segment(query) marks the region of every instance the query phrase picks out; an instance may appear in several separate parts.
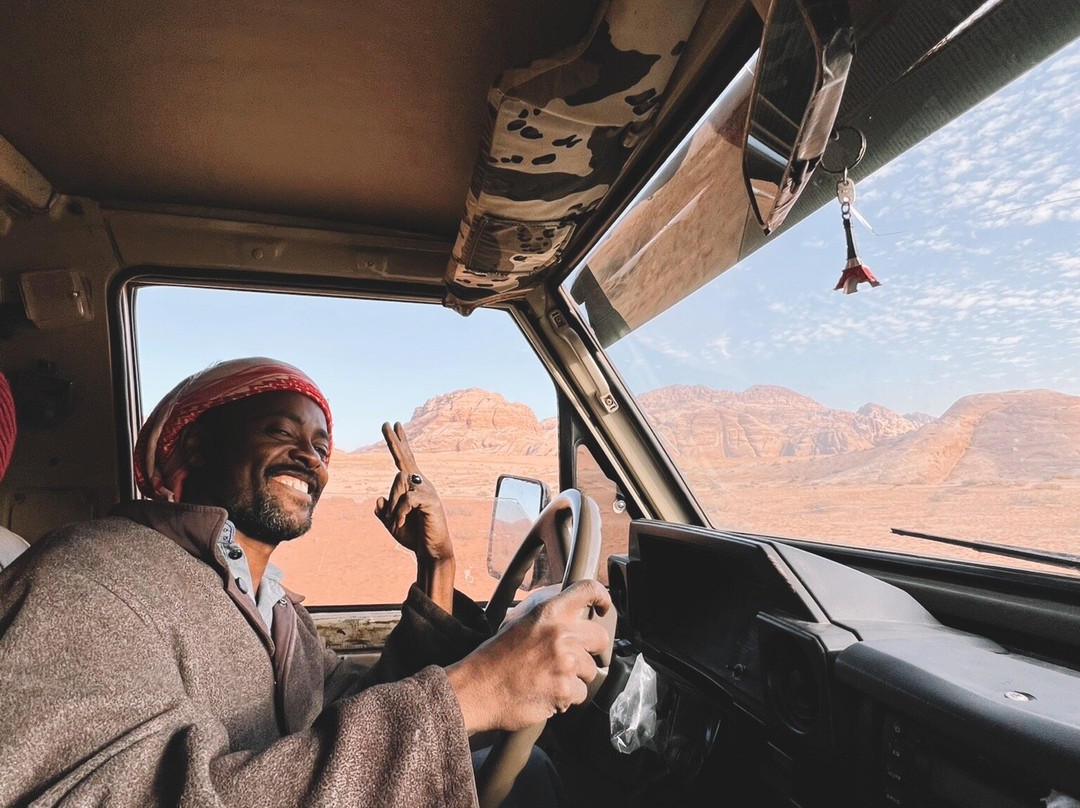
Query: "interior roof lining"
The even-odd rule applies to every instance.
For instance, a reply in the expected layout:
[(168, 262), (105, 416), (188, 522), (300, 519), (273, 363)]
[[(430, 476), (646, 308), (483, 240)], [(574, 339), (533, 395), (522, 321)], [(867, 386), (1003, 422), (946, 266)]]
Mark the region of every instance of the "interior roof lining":
[(462, 210), (484, 117), (486, 91), (500, 70), (557, 50), (579, 38), (591, 19), (596, 1), (539, 0), (529, 3), (435, 2), (344, 5), (326, 0), (309, 0), (300, 6), (281, 0), (248, 0), (209, 10), (197, 0), (161, 4), (119, 0), (103, 15), (98, 3), (78, 0), (57, 4), (12, 0), (0, 6), (0, 132), (64, 193), (90, 197), (291, 214), (321, 219), (351, 221), (452, 237)]

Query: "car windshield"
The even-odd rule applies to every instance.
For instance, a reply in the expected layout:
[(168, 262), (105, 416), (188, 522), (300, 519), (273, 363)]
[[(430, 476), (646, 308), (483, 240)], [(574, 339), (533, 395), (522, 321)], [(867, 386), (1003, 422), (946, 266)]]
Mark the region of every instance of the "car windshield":
[[(707, 166), (726, 136), (714, 118), (723, 111), (723, 97), (707, 116), (564, 285), (578, 299), (605, 304), (580, 307), (714, 526), (741, 531), (1017, 566), (1031, 564), (893, 532), (904, 531), (1080, 556), (1080, 94), (1080, 42), (1075, 42), (856, 184), (854, 235), (859, 256), (882, 285), (860, 284), (856, 295), (835, 290), (847, 257), (839, 203), (835, 198), (723, 272), (728, 230), (722, 193), (733, 193)], [(634, 297), (668, 307), (635, 323), (634, 300), (605, 298), (634, 267)], [(612, 331), (610, 314), (624, 327)]]

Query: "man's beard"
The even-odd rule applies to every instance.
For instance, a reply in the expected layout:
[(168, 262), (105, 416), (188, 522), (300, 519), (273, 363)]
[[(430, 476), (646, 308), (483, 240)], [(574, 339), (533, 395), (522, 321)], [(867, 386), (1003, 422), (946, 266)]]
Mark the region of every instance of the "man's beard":
[(268, 493), (265, 485), (240, 501), (235, 494), (224, 505), (238, 531), (247, 536), (263, 543), (275, 546), (282, 542), (294, 539), (304, 534), (311, 528), (313, 511), (319, 495), (312, 485), (312, 503), (305, 516), (297, 516), (288, 512), (277, 499)]
[(312, 523), (311, 512), (303, 519), (298, 520), (285, 512), (277, 503), (260, 492), (251, 502), (238, 505), (226, 505), (235, 526), (242, 534), (266, 544), (274, 545), (297, 538), (309, 530)]

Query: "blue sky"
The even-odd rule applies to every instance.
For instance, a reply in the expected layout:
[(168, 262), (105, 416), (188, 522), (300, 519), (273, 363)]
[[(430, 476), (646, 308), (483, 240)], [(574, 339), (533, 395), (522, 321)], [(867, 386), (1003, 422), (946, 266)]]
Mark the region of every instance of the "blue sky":
[(322, 387), (335, 415), (335, 444), (349, 450), (379, 441), (382, 421), (407, 420), (430, 396), (462, 388), (479, 387), (499, 392), (511, 399), (528, 403), (541, 419), (556, 414), (554, 386), (512, 320), (503, 312), (479, 310), (467, 318), (440, 306), (170, 287), (150, 287), (139, 291), (136, 306), (144, 416), (180, 379), (217, 361), (245, 356), (269, 356), (299, 366)]
[[(786, 386), (835, 408), (854, 409), (871, 401), (905, 412), (940, 414), (960, 396), (971, 393), (1043, 387), (1080, 395), (1080, 78), (1080, 42), (1074, 44), (858, 185), (857, 206), (878, 234), (855, 227), (860, 253), (884, 285), (848, 296), (832, 291), (845, 259), (838, 205), (827, 205), (703, 289), (608, 349), (637, 393), (675, 382), (738, 390), (760, 383)], [(347, 449), (377, 441), (382, 420), (406, 420), (430, 396), (462, 387), (484, 387), (531, 406), (541, 419), (555, 414), (554, 390), (539, 363), (506, 314), (480, 310), (467, 319), (441, 307), (174, 288), (141, 290), (137, 310), (145, 412), (181, 378), (218, 360), (249, 355), (271, 355), (302, 367), (324, 388), (335, 410), (337, 443)]]
[(884, 285), (848, 296), (832, 291), (845, 261), (845, 247), (838, 204), (828, 204), (698, 292), (609, 349), (637, 392), (680, 381), (739, 391), (753, 384), (781, 384), (836, 408), (855, 409), (870, 400), (904, 412), (923, 411), (938, 416), (962, 394), (1043, 387), (1080, 395), (1080, 90), (1080, 41), (1072, 45), (857, 185), (857, 207), (878, 235), (854, 225), (861, 257)]

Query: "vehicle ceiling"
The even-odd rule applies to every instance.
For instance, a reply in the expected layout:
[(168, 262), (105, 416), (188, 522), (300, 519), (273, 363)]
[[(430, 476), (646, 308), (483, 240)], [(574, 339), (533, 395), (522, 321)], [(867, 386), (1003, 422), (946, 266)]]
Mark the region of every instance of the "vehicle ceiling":
[[(11, 0), (0, 4), (0, 133), (63, 193), (121, 205), (174, 205), (328, 220), (435, 236), (449, 245), (457, 232), (488, 115), (487, 90), (503, 71), (552, 54), (584, 38), (600, 3), (595, 0), (535, 0), (531, 2), (397, 2), (345, 4), (323, 0), (238, 2), (211, 6), (192, 0), (165, 3)], [(838, 122), (856, 123), (871, 141), (863, 173), (883, 164), (1075, 36), (1075, 0), (1005, 0), (980, 24), (988, 33), (959, 37), (952, 57), (919, 60), (984, 2), (976, 0), (852, 0), (852, 13), (859, 47)], [(692, 60), (693, 37), (680, 65), (684, 73), (671, 87), (681, 93), (651, 137), (670, 142), (705, 105), (691, 90), (697, 81), (715, 97), (717, 64), (741, 64), (757, 45), (761, 19), (745, 22), (769, 0), (710, 0), (693, 35), (721, 20), (733, 38), (712, 32)], [(815, 176), (815, 185), (789, 218), (793, 222), (830, 198), (829, 178)], [(594, 217), (594, 224), (609, 220), (636, 180), (631, 179)], [(995, 41), (1026, 41), (994, 64), (985, 63)], [(572, 245), (583, 246), (597, 229), (581, 227)]]
[(111, 2), (8, 0), (0, 5), (0, 133), (62, 192), (96, 199), (178, 204), (349, 221), (452, 238), (461, 216), (486, 114), (486, 92), (502, 70), (555, 52), (582, 38), (594, 14), (597, 0), (342, 3), (329, 0), (266, 0), (208, 4), (194, 0), (167, 3), (126, 0)]

